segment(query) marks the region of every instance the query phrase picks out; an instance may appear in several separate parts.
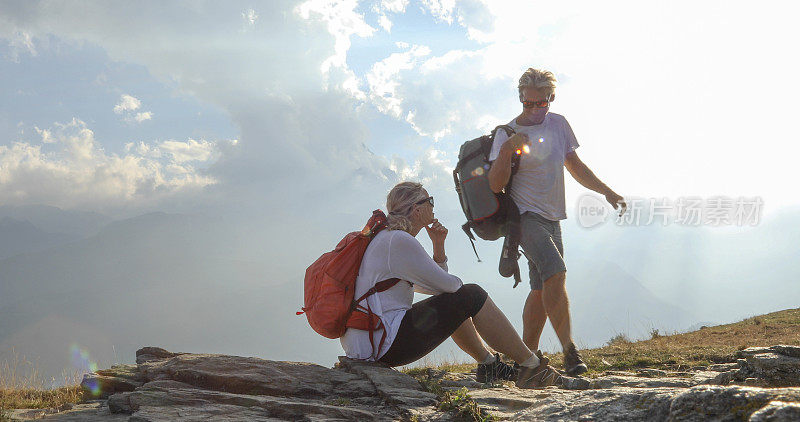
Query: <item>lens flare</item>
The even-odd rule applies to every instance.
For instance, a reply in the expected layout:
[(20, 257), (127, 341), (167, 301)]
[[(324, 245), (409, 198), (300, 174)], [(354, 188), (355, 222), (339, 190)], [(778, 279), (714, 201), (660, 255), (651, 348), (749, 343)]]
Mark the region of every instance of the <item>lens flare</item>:
[(530, 153), (530, 147), (527, 145), (523, 145), (522, 148), (516, 150), (516, 154), (519, 155), (523, 153), (528, 154)]
[[(92, 361), (89, 352), (84, 348), (73, 342), (70, 347), (71, 361), (72, 365), (77, 371), (85, 373), (88, 372), (96, 372), (98, 368), (96, 362)], [(87, 383), (87, 387), (91, 392), (92, 394), (96, 396), (100, 394), (100, 386), (96, 380), (93, 380)]]
[(539, 143), (543, 143), (544, 141), (544, 139), (543, 138), (539, 138)]

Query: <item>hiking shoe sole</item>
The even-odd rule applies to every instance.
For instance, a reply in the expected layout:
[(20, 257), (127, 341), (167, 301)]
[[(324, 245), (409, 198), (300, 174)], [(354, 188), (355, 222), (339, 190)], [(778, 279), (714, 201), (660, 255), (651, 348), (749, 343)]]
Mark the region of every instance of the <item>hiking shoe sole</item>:
[(589, 368), (583, 363), (581, 363), (577, 365), (570, 369), (565, 371), (569, 376), (574, 377), (575, 377), (587, 372)]

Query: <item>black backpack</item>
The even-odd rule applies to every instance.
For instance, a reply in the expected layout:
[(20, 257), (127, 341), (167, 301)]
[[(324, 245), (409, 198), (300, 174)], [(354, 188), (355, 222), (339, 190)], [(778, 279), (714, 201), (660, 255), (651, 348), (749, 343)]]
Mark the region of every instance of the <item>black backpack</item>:
[(502, 125), (496, 127), (491, 133), (466, 142), (461, 146), (456, 167), (453, 172), (455, 188), (459, 196), (460, 202), (467, 221), (462, 228), (469, 238), (478, 261), (481, 262), (475, 246), (473, 232), (482, 239), (490, 241), (505, 237), (504, 244), (499, 266), (499, 272), (504, 277), (514, 276), (516, 288), (520, 281), (520, 275), (517, 261), (519, 257), (520, 219), (518, 208), (508, 193), (515, 173), (519, 166), (519, 156), (515, 155), (512, 161), (512, 174), (503, 192), (497, 194), (491, 190), (488, 175), (491, 164), (489, 157), (496, 132), (502, 128), (510, 138), (515, 132), (510, 126)]

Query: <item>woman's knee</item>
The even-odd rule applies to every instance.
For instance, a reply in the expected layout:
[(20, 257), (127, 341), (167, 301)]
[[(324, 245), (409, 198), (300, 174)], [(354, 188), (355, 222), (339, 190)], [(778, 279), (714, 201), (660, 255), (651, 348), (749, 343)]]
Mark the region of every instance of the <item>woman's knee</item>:
[(489, 294), (480, 286), (471, 282), (470, 284), (464, 284), (456, 293), (464, 297), (466, 304), (465, 308), (469, 311), (469, 317), (474, 317), (483, 306)]

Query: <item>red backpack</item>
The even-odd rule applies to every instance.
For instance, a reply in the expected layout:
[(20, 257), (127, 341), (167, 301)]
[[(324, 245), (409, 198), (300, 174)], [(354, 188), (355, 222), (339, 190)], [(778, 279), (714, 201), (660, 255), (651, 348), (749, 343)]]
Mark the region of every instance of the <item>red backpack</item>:
[[(304, 307), (297, 315), (305, 314), (311, 327), (318, 333), (328, 338), (334, 339), (343, 336), (347, 328), (354, 328), (369, 331), (370, 342), (375, 352), (372, 334), (376, 330), (384, 327), (378, 316), (372, 313), (368, 303), (366, 308), (358, 304), (373, 293), (385, 291), (399, 282), (398, 278), (380, 281), (359, 298), (354, 301), (355, 285), (364, 253), (373, 237), (386, 227), (386, 217), (381, 210), (375, 210), (362, 231), (349, 233), (338, 244), (334, 250), (324, 254), (306, 269), (304, 284)], [(384, 330), (378, 349), (382, 347), (386, 334)]]

